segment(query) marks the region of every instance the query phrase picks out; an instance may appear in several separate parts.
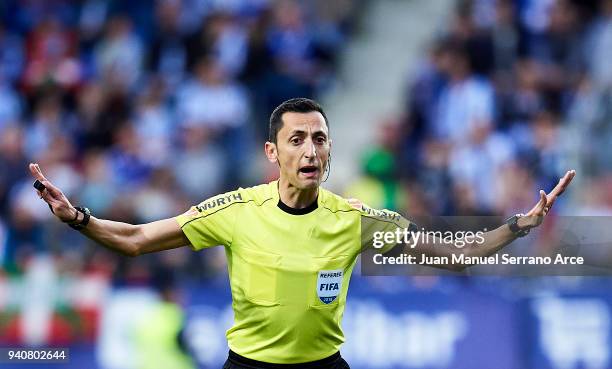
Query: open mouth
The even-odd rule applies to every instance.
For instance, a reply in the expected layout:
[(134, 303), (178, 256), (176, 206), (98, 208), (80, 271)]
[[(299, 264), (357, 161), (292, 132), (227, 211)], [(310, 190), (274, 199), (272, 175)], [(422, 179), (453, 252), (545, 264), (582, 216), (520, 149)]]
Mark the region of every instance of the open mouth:
[(298, 171), (306, 176), (311, 177), (317, 174), (318, 172), (318, 167), (314, 166), (305, 166), (301, 168)]

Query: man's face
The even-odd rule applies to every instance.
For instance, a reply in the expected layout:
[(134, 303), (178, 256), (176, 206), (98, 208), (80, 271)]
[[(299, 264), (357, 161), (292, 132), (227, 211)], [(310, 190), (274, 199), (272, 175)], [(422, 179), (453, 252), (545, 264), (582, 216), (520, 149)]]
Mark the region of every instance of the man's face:
[(280, 176), (298, 189), (305, 189), (316, 188), (321, 182), (329, 157), (331, 142), (328, 136), (328, 128), (321, 113), (317, 112), (300, 113), (294, 112), (287, 112), (282, 115), (283, 127), (278, 131), (276, 147), (276, 155), (280, 168)]

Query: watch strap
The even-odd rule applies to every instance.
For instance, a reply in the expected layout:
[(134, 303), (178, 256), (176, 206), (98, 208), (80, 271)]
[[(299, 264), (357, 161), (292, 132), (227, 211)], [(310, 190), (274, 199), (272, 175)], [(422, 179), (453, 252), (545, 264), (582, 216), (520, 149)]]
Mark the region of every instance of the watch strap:
[[(88, 208), (84, 207), (75, 207), (75, 209), (79, 212), (84, 214), (83, 218), (80, 222), (76, 223), (69, 223), (68, 225), (72, 228), (76, 230), (80, 230), (86, 227), (89, 222), (91, 214), (90, 210)], [(77, 219), (78, 217), (78, 213), (77, 214)]]
[(506, 224), (508, 224), (510, 230), (518, 237), (522, 237), (528, 234), (530, 230), (528, 228), (526, 229), (521, 229), (518, 224), (518, 220), (522, 217), (525, 215), (524, 214), (517, 214), (513, 216), (512, 216), (506, 220)]

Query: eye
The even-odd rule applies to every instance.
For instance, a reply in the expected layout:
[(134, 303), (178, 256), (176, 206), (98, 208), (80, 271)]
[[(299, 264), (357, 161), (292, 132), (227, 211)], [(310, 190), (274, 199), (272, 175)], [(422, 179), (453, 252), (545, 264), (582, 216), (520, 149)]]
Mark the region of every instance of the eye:
[(295, 145), (299, 145), (301, 141), (302, 140), (298, 137), (294, 137), (290, 139), (290, 142)]
[(322, 144), (326, 143), (327, 140), (326, 137), (322, 136), (320, 136), (316, 138), (316, 142), (320, 144)]

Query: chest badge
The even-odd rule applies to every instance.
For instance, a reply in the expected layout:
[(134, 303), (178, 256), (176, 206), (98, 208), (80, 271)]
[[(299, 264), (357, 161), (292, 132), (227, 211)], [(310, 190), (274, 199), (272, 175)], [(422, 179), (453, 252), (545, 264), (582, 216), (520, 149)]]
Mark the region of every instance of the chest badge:
[(336, 270), (322, 270), (318, 272), (317, 285), (317, 294), (320, 300), (325, 304), (329, 304), (335, 300), (340, 293), (342, 287), (343, 273), (344, 273), (342, 269)]

